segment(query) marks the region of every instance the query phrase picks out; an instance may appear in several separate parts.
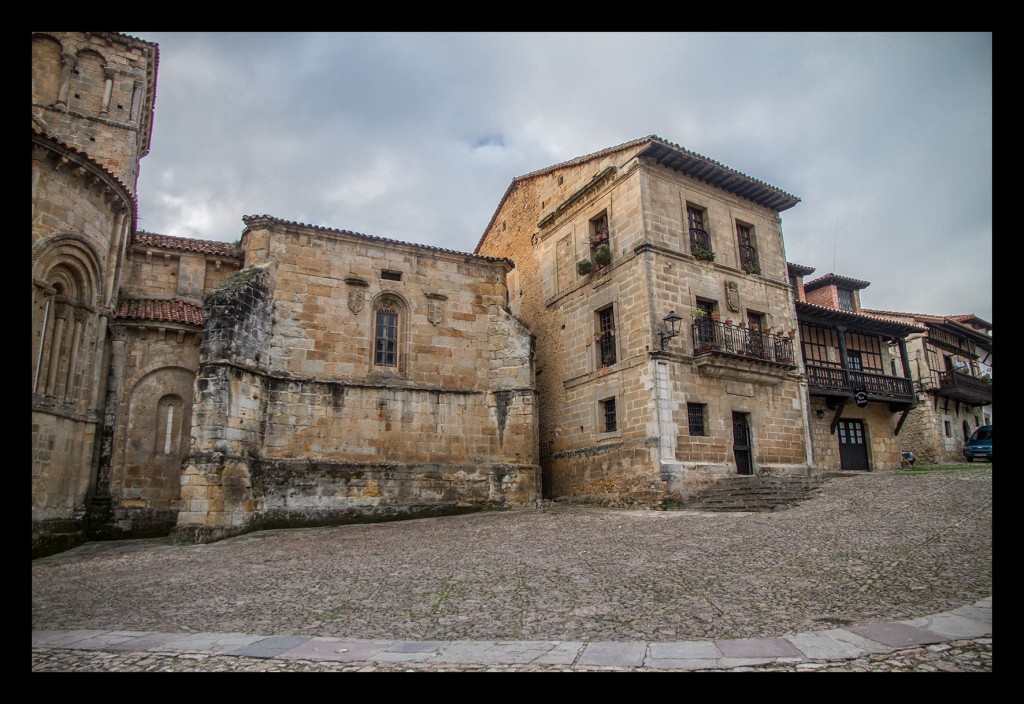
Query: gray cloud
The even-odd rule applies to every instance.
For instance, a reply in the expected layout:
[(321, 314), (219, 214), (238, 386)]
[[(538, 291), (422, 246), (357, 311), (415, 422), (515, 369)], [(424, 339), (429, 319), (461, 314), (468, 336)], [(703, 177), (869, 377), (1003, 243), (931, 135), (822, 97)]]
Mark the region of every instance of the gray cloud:
[(935, 313), (973, 313), (992, 320), (992, 39), (990, 34), (890, 33), (846, 34), (558, 34), (217, 34), (128, 32), (161, 45), (153, 150), (143, 162), (139, 186), (141, 227), (154, 232), (229, 241), (241, 234), (241, 215), (257, 213), (467, 251), (472, 250), (512, 177), (652, 133), (782, 188), (803, 200), (782, 216), (789, 260), (873, 282), (861, 297), (868, 307)]

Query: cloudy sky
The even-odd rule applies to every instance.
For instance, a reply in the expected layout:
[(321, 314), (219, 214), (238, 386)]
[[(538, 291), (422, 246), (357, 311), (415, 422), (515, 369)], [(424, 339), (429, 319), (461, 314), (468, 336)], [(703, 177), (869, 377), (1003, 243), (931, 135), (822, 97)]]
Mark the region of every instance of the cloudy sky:
[(139, 228), (163, 234), (227, 241), (240, 237), (243, 215), (257, 214), (471, 252), (513, 177), (652, 133), (796, 195), (803, 201), (782, 214), (788, 260), (817, 268), (811, 278), (831, 272), (873, 282), (861, 295), (864, 307), (938, 314), (973, 313), (992, 322), (992, 35), (987, 33), (600, 34), (526, 33), (252, 34), (125, 32), (161, 46), (151, 155), (143, 159), (139, 184)]

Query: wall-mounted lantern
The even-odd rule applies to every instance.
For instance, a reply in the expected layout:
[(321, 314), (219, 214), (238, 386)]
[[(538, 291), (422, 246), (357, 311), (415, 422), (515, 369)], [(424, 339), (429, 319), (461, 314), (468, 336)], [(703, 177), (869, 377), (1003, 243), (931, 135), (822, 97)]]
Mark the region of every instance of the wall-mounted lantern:
[(661, 349), (664, 351), (669, 340), (679, 335), (679, 322), (683, 319), (672, 310), (663, 320), (665, 324), (664, 330), (660, 333), (661, 339)]

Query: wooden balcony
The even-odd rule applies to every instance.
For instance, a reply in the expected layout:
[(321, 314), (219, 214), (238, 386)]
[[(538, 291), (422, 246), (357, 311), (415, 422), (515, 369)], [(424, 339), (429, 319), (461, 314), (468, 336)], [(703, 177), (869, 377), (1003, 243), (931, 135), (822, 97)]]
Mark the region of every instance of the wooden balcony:
[(913, 386), (911, 380), (906, 378), (846, 369), (831, 366), (807, 364), (806, 368), (810, 394), (824, 396), (848, 397), (857, 389), (864, 389), (867, 393), (870, 401), (887, 402), (891, 404), (910, 404), (914, 403)]
[(788, 366), (795, 367), (793, 339), (752, 329), (727, 324), (720, 321), (700, 319), (691, 326), (694, 355), (721, 354)]
[(947, 371), (939, 373), (939, 385), (936, 391), (940, 396), (951, 398), (970, 405), (986, 405), (992, 403), (992, 382), (980, 379), (963, 372), (955, 371)]

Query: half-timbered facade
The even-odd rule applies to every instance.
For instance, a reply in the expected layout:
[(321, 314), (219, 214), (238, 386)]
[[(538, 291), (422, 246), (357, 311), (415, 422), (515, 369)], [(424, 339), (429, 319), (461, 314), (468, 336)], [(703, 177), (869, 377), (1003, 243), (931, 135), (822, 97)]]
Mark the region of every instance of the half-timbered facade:
[(979, 426), (992, 424), (993, 383), (992, 378), (992, 324), (974, 315), (945, 316), (872, 310), (869, 313), (916, 325), (921, 329), (908, 338), (907, 345), (919, 403), (908, 420), (904, 443), (906, 449), (913, 451), (919, 460), (929, 462), (958, 462), (963, 460), (962, 445)]
[(901, 464), (902, 443), (899, 436), (916, 399), (906, 344), (906, 336), (922, 331), (918, 326), (864, 313), (860, 307), (860, 292), (869, 282), (831, 274), (803, 283), (804, 276), (813, 272), (812, 268), (789, 264), (790, 277), (800, 291), (795, 304), (800, 326), (800, 344), (810, 400), (811, 424), (815, 461), (823, 470), (873, 470), (898, 468)]

